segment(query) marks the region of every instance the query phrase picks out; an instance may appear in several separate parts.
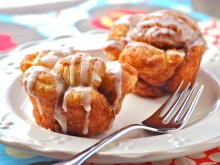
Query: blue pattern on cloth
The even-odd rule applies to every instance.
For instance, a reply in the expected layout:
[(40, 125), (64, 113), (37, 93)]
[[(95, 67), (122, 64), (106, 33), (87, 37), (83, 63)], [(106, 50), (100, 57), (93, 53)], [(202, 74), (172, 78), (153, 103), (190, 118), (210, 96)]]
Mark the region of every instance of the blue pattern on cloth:
[[(40, 14), (18, 15), (10, 15), (0, 14), (0, 22), (3, 22), (12, 24), (16, 24), (30, 28), (35, 28), (38, 33), (44, 37), (48, 37), (56, 35), (59, 35), (59, 33), (64, 33), (65, 30), (67, 34), (68, 33), (78, 33), (80, 29), (77, 29), (76, 24), (79, 20), (89, 19), (91, 14), (90, 12), (95, 9), (101, 8), (110, 5), (119, 5), (119, 7), (124, 4), (137, 5), (139, 4), (147, 6), (158, 7), (169, 9), (178, 10), (187, 14), (196, 19), (200, 21), (204, 21), (210, 19), (210, 16), (203, 13), (193, 11), (193, 8), (190, 0), (172, 0), (168, 1), (156, 0), (145, 0), (147, 1), (140, 0), (136, 0), (126, 1), (124, 0), (120, 2), (115, 0), (112, 1), (108, 0), (104, 0), (100, 1), (96, 0), (90, 0), (68, 8), (64, 9), (59, 13), (61, 18), (69, 18), (64, 21), (60, 18), (56, 18), (58, 13), (54, 11)], [(68, 17), (71, 15), (76, 15), (77, 13), (77, 17)], [(61, 32), (59, 29), (63, 29), (61, 28), (66, 29)]]
[(8, 147), (2, 144), (0, 144), (0, 165), (30, 165), (39, 164), (39, 165), (43, 163), (43, 161), (45, 165), (47, 163), (45, 162), (54, 161), (55, 161), (55, 159), (43, 157), (41, 156), (29, 154), (31, 155), (29, 157), (27, 152), (26, 154), (24, 151), (22, 151), (15, 149), (10, 148), (10, 150), (14, 150), (14, 152), (16, 152), (19, 156), (19, 154), (22, 155), (24, 154), (28, 156), (24, 157), (16, 157), (7, 153), (6, 151)]

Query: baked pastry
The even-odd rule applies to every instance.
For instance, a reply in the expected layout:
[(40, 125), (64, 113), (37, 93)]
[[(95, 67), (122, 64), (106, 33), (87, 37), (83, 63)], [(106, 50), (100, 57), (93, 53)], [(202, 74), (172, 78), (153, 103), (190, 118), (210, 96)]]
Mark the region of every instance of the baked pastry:
[(135, 69), (128, 64), (121, 64), (116, 61), (105, 63), (100, 57), (94, 57), (89, 54), (78, 51), (71, 51), (68, 53), (61, 51), (48, 50), (41, 52), (27, 55), (23, 60), (21, 64), (22, 76), (22, 84), (29, 97), (31, 102), (33, 105), (33, 115), (36, 121), (36, 123), (47, 129), (51, 129), (53, 131), (72, 135), (88, 137), (101, 133), (109, 129), (116, 116), (120, 111), (122, 102), (126, 94), (131, 92), (137, 80), (137, 73)]
[(65, 57), (76, 53), (77, 51), (78, 50), (70, 49), (64, 49), (62, 50), (44, 50), (41, 52), (37, 52), (30, 54), (26, 55), (23, 60), (20, 66), (21, 71), (23, 72), (29, 68), (30, 66), (37, 65), (43, 66), (48, 68), (51, 69), (53, 68), (57, 61)]
[(159, 97), (164, 95), (167, 93), (173, 93), (181, 81), (185, 81), (182, 87), (183, 90), (188, 82), (194, 83), (200, 66), (200, 62), (206, 49), (206, 42), (196, 22), (193, 20), (179, 13), (167, 10), (163, 10), (148, 14), (127, 15), (116, 21), (110, 30), (108, 40), (105, 45), (104, 50), (110, 60), (117, 60), (121, 63), (127, 63), (137, 69), (138, 75), (138, 80), (136, 84), (134, 92), (140, 96), (149, 97)]

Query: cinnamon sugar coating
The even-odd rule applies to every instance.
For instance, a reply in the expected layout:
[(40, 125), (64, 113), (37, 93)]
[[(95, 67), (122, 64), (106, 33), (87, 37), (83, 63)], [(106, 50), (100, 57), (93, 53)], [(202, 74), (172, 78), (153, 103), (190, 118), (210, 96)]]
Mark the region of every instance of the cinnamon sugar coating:
[[(78, 51), (64, 51), (46, 50), (42, 52), (30, 54), (25, 57), (21, 64), (22, 75), (21, 82), (33, 105), (33, 115), (37, 123), (38, 124), (47, 129), (51, 129), (53, 131), (79, 136), (90, 137), (108, 130), (111, 126), (117, 114), (120, 112), (122, 103), (125, 95), (131, 92), (137, 80), (137, 73), (134, 68), (127, 64), (121, 64), (118, 62), (113, 62), (105, 63), (101, 58), (91, 56), (90, 54)], [(109, 88), (109, 83), (112, 86)]]
[(138, 81), (136, 84), (134, 92), (140, 96), (149, 97), (160, 97), (166, 94), (174, 92), (180, 82), (184, 81), (183, 89), (188, 82), (194, 83), (196, 79), (202, 57), (206, 49), (206, 42), (196, 22), (192, 19), (182, 14), (172, 11), (163, 10), (147, 14), (127, 15), (117, 20), (110, 30), (108, 40), (105, 45), (104, 51), (110, 60), (117, 60), (121, 63), (127, 63), (137, 69), (138, 75)]

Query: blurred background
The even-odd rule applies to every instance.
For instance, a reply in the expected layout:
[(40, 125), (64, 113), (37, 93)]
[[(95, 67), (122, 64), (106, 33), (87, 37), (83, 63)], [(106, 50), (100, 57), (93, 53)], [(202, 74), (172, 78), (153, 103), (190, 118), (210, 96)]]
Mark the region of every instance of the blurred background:
[(31, 41), (39, 40), (58, 35), (67, 35), (65, 34), (77, 35), (90, 30), (95, 29), (101, 31), (106, 31), (110, 28), (114, 21), (123, 15), (126, 14), (141, 12), (146, 13), (162, 9), (176, 10), (187, 14), (200, 22), (210, 21), (214, 18), (220, 18), (220, 11), (219, 13), (220, 4), (220, 0), (145, 0), (73, 0), (65, 0), (61, 1), (55, 0), (40, 0), (36, 1), (30, 0), (0, 0), (0, 54), (10, 50), (23, 43)]

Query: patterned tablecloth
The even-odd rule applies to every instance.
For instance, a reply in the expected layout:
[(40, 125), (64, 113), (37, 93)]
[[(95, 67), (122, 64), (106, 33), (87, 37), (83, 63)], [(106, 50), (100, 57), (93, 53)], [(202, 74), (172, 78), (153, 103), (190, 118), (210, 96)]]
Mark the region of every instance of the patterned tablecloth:
[[(206, 40), (216, 46), (220, 46), (220, 23), (217, 18), (220, 18), (219, 8), (220, 6), (220, 1), (211, 0), (207, 1), (203, 0), (173, 0), (169, 1), (153, 0), (126, 0), (102, 0), (104, 1), (92, 0), (64, 1), (62, 2), (56, 1), (52, 3), (41, 1), (46, 4), (38, 4), (36, 3), (34, 7), (22, 0), (21, 1), (23, 5), (18, 8), (15, 4), (20, 2), (11, 0), (12, 6), (0, 5), (0, 54), (3, 54), (26, 42), (39, 40), (52, 37), (59, 35), (77, 35), (90, 30), (107, 31), (115, 20), (121, 16), (128, 13), (135, 13), (139, 12), (146, 13), (166, 8), (167, 9), (177, 10), (187, 14), (199, 21), (201, 29), (205, 36)], [(3, 165), (39, 165), (51, 164), (55, 160), (50, 158), (43, 157), (35, 155), (11, 148), (0, 143), (0, 164)], [(220, 148), (219, 147), (197, 154), (169, 160), (165, 160), (157, 162), (136, 163), (143, 165), (174, 165), (189, 164), (187, 165), (201, 164), (205, 165), (212, 164), (219, 164), (216, 162), (220, 162)], [(128, 163), (125, 165), (134, 165), (134, 163)], [(0, 4), (5, 2), (4, 0), (0, 0)], [(123, 165), (116, 162), (115, 165)]]

